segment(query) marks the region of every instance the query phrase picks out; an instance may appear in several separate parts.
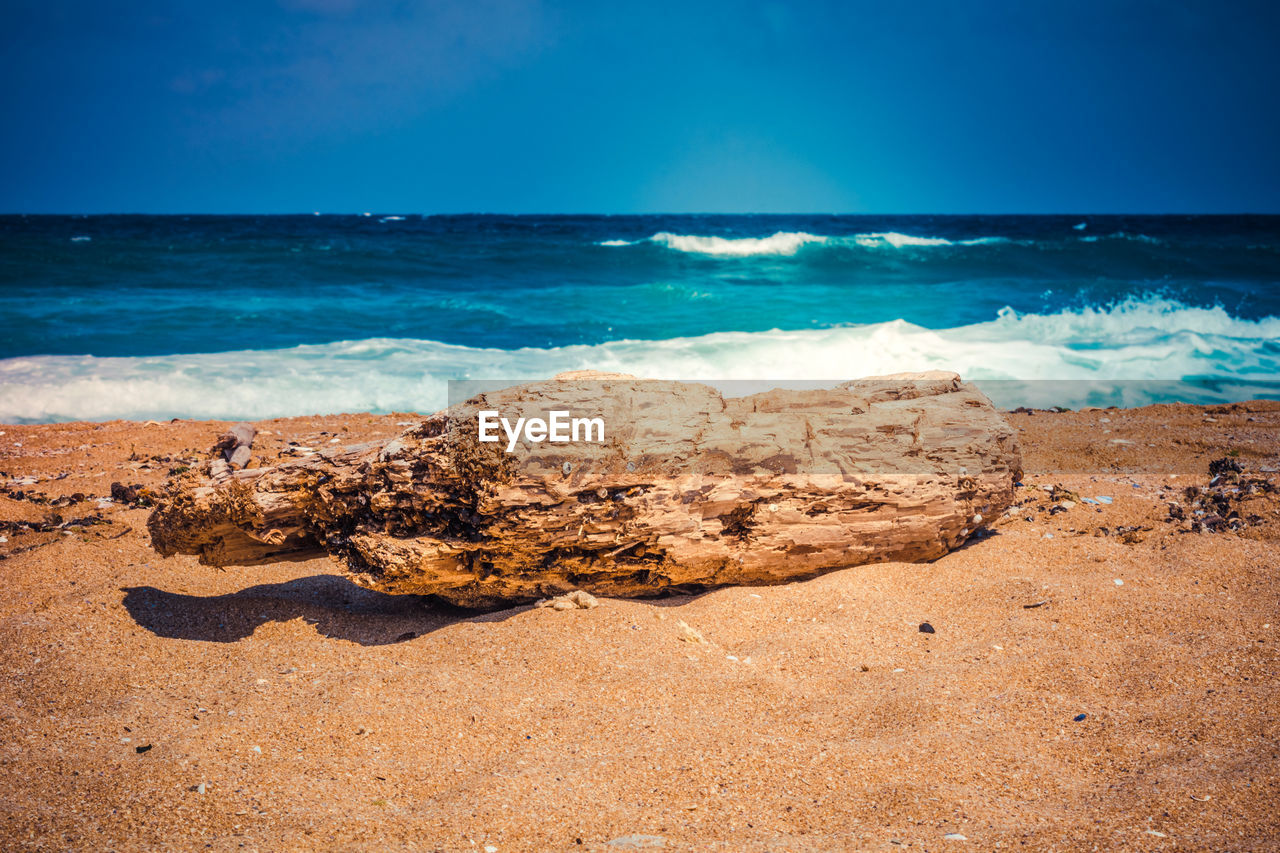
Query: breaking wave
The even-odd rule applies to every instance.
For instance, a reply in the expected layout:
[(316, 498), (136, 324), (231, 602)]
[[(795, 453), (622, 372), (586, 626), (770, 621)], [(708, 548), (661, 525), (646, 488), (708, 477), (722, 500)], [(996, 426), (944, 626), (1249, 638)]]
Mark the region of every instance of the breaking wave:
[[(1214, 377), (1242, 384), (1280, 380), (1280, 318), (1240, 319), (1220, 307), (1200, 308), (1161, 298), (1132, 299), (1113, 305), (1039, 314), (1004, 309), (989, 321), (934, 330), (902, 321), (793, 331), (723, 332), (662, 340), (621, 340), (589, 345), (510, 349), (467, 347), (426, 340), (380, 338), (269, 350), (144, 357), (40, 356), (0, 360), (0, 422), (170, 418), (260, 418), (334, 412), (434, 411), (446, 405), (448, 379), (538, 379), (569, 370), (594, 369), (684, 380), (838, 380), (910, 370), (947, 369), (978, 380), (1169, 380)], [(1160, 401), (1163, 392), (1149, 391), (1124, 400), (1126, 406)], [(1062, 398), (1062, 406), (1080, 402)]]
[(649, 241), (677, 251), (700, 254), (739, 257), (763, 255), (793, 255), (806, 244), (827, 242), (830, 238), (803, 232), (778, 232), (769, 237), (757, 238), (726, 238), (715, 236), (682, 235), (665, 232), (661, 232), (649, 237)]
[(872, 249), (895, 249), (929, 247), (998, 245), (1017, 242), (1004, 237), (995, 236), (958, 240), (952, 240), (939, 237), (918, 236), (896, 232), (877, 232), (838, 237), (801, 232), (781, 232), (765, 237), (732, 238), (660, 232), (641, 240), (612, 239), (599, 242), (598, 246), (617, 247), (653, 244), (683, 253), (728, 257), (791, 256), (807, 247), (818, 246)]

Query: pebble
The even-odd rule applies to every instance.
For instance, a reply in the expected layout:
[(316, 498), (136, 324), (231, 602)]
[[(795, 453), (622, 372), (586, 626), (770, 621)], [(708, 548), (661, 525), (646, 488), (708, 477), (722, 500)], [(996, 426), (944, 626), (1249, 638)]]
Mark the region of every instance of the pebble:
[(576, 609), (591, 609), (599, 606), (599, 601), (593, 596), (583, 590), (576, 590), (569, 593), (549, 599), (544, 599), (538, 602), (534, 607), (543, 608), (550, 608), (556, 611), (564, 611)]
[(607, 846), (620, 850), (630, 850), (661, 849), (666, 847), (666, 839), (660, 836), (637, 834), (631, 834), (616, 838), (606, 842)]
[(1096, 501), (1101, 504), (1108, 505), (1113, 504), (1113, 498), (1109, 496), (1097, 496)]
[(705, 639), (698, 631), (690, 626), (682, 620), (678, 620), (677, 626), (681, 632), (679, 638), (682, 642), (697, 643), (704, 643)]
[(485, 853), (497, 853), (498, 849), (495, 845), (486, 845), (483, 849)]
[(1087, 717), (1087, 714), (1083, 713), (1080, 713), (1073, 718), (1073, 721), (1078, 722), (1084, 721)]
[(919, 628), (919, 632), (927, 634), (935, 634), (936, 632), (934, 627), (927, 621), (920, 623)]
[(1122, 579), (1116, 578), (1113, 583), (1117, 586), (1123, 586), (1124, 583)]
[(202, 782), (197, 785), (195, 792), (202, 795), (206, 793), (207, 787), (205, 782)]
[(965, 835), (958, 833), (948, 833), (943, 836), (944, 840), (961, 841), (967, 841), (967, 837)]
[(1145, 830), (1146, 834), (1154, 836), (1159, 838), (1163, 838), (1167, 837), (1166, 834), (1152, 829)]

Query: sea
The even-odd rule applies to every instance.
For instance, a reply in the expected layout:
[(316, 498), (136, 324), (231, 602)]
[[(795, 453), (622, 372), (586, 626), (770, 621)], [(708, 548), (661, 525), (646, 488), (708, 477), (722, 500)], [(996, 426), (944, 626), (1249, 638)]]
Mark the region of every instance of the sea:
[(819, 383), (905, 371), (946, 369), (978, 382), (1004, 405), (1137, 405), (1175, 400), (1218, 402), (1280, 396), (1280, 216), (453, 215), (369, 214), (248, 215), (0, 216), (0, 422), (189, 418), (249, 419), (336, 412), (431, 412), (447, 404), (451, 381), (540, 379), (583, 368), (706, 382)]

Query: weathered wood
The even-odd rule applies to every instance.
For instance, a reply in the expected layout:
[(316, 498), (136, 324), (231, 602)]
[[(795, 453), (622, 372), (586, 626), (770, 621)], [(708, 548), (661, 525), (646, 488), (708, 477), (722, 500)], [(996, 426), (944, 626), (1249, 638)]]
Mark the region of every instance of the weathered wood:
[[(256, 428), (247, 423), (237, 423), (220, 436), (211, 453), (216, 454), (220, 453), (230, 469), (242, 469), (246, 467), (251, 455), (251, 446), (257, 432)], [(214, 479), (218, 479), (218, 475), (222, 473), (220, 469), (210, 474)]]
[[(387, 592), (427, 594), (472, 607), (531, 600), (579, 588), (599, 594), (637, 596), (731, 584), (781, 583), (871, 561), (933, 559), (958, 546), (1009, 506), (1021, 467), (1013, 433), (984, 396), (952, 374), (932, 373), (863, 380), (822, 391), (775, 391), (729, 399), (708, 386), (603, 375), (578, 375), (486, 394), (428, 418), (385, 445), (327, 448), (310, 457), (232, 473), (211, 484), (195, 475), (176, 483), (149, 522), (154, 547), (163, 554), (190, 553), (213, 565), (251, 564), (327, 552), (343, 561), (354, 581)], [(533, 413), (559, 409), (581, 414), (606, 413), (607, 442), (570, 445), (522, 442), (516, 453), (477, 440), (477, 412)]]

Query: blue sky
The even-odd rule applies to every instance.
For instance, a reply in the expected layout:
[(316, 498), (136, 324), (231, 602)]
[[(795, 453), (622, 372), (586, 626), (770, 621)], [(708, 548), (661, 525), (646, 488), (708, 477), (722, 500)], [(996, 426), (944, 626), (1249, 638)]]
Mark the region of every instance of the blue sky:
[(1280, 204), (1280, 4), (1257, 2), (979, 2), (698, 2), (591, 2), (515, 0), (227, 0), (223, 2), (6, 0), (0, 43), (5, 133), (0, 134), (0, 211), (11, 212), (957, 212), (1278, 212)]

